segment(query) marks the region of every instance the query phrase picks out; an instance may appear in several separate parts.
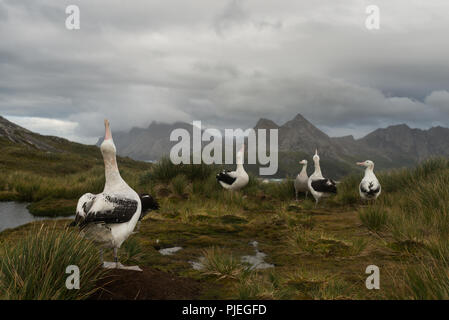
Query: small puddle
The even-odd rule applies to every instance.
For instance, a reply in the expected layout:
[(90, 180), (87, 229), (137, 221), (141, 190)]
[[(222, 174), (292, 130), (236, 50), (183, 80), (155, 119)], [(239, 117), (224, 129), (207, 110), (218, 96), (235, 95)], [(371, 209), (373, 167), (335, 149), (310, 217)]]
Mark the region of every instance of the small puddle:
[(163, 255), (172, 255), (177, 252), (183, 249), (182, 247), (171, 247), (173, 248), (168, 248), (160, 249), (159, 252), (160, 253)]
[(204, 264), (203, 263), (205, 259), (206, 258), (202, 257), (199, 260), (201, 261), (188, 261), (191, 265), (193, 269), (199, 271), (203, 269), (204, 268)]
[[(266, 256), (266, 254), (258, 250), (258, 241), (253, 241), (248, 244), (254, 247), (255, 251), (255, 255), (253, 256), (249, 255), (241, 257), (241, 261), (250, 265), (250, 270), (259, 269), (266, 269), (276, 267), (272, 264), (268, 263), (264, 261)], [(199, 271), (204, 268), (204, 262), (205, 258), (201, 257), (198, 261), (188, 261), (191, 265), (193, 269)]]
[(247, 263), (251, 265), (250, 270), (257, 269), (261, 269), (274, 268), (274, 265), (268, 263), (264, 261), (266, 256), (266, 254), (258, 250), (258, 243), (257, 241), (253, 241), (249, 243), (251, 244), (250, 245), (254, 247), (255, 251), (255, 255), (253, 256), (248, 255), (246, 256), (242, 256), (241, 259), (242, 262)]
[(32, 215), (27, 209), (28, 203), (24, 203), (14, 202), (9, 201), (7, 202), (0, 202), (0, 232), (6, 229), (15, 228), (28, 223), (35, 221), (47, 220), (64, 219), (73, 219), (75, 216), (63, 217), (37, 217)]

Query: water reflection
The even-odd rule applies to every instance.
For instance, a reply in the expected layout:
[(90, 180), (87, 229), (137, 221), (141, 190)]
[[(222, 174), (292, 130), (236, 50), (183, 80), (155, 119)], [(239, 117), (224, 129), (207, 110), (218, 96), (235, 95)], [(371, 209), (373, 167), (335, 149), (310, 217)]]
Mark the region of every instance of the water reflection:
[[(27, 208), (28, 203), (8, 202), (0, 202), (0, 232), (6, 229), (10, 228), (14, 228), (33, 221), (51, 219), (55, 218), (43, 217), (36, 217), (29, 213)], [(74, 217), (60, 217), (66, 219), (70, 219)], [(59, 217), (55, 219), (60, 219)]]

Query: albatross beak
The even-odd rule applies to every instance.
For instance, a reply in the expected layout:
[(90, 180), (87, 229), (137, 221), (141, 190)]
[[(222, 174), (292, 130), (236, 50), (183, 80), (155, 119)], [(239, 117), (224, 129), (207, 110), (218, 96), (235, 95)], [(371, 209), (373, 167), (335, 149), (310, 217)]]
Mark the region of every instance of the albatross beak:
[(112, 139), (112, 136), (109, 124), (109, 122), (106, 118), (104, 121), (105, 127), (105, 136), (104, 140), (107, 140)]
[(362, 166), (365, 164), (362, 162), (357, 162), (356, 165)]

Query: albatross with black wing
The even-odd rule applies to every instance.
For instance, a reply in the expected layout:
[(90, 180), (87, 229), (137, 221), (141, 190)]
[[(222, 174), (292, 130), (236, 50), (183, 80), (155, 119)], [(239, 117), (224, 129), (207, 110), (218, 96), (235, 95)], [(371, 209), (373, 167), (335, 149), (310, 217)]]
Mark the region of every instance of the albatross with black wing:
[(320, 163), (319, 164), (320, 159), (316, 150), (315, 154), (313, 158), (315, 169), (314, 173), (309, 177), (308, 181), (308, 185), (309, 189), (316, 201), (316, 206), (319, 201), (322, 197), (328, 197), (332, 195), (337, 193), (336, 182), (331, 179), (323, 177), (321, 172)]
[(239, 190), (246, 186), (249, 181), (249, 177), (245, 170), (243, 166), (244, 148), (243, 144), (236, 157), (237, 163), (237, 167), (235, 171), (224, 170), (216, 175), (217, 180), (223, 188), (234, 191)]
[[(84, 194), (78, 201), (76, 214), (74, 224), (78, 225), (85, 237), (91, 239), (101, 247), (101, 260), (103, 261), (102, 248), (113, 248), (115, 262), (103, 262), (103, 266), (107, 268), (117, 268), (131, 270), (142, 271), (138, 266), (126, 267), (119, 263), (117, 252), (121, 245), (133, 231), (137, 223), (145, 212), (142, 211), (142, 201), (143, 197), (138, 195), (122, 178), (118, 169), (116, 157), (116, 151), (108, 121), (105, 119), (105, 137), (101, 147), (101, 151), (103, 156), (105, 167), (105, 186), (102, 193), (95, 195), (91, 193)], [(146, 208), (155, 207), (152, 197), (151, 200), (144, 200)]]

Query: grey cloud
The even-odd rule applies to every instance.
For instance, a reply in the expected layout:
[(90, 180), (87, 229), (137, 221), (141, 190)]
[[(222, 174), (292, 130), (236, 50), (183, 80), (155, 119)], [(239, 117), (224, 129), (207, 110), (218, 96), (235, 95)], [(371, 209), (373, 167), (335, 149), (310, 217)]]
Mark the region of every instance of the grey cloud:
[[(147, 126), (151, 121), (202, 120), (206, 126), (251, 128), (261, 116), (282, 124), (299, 112), (330, 134), (353, 133), (360, 136), (377, 127), (404, 122), (417, 127), (426, 127), (439, 124), (449, 126), (449, 60), (449, 44), (445, 39), (449, 23), (442, 13), (449, 9), (449, 3), (441, 1), (413, 6), (407, 1), (378, 1), (381, 11), (381, 30), (372, 33), (364, 28), (364, 3), (355, 0), (337, 4), (333, 1), (287, 1), (231, 0), (226, 2), (205, 0), (191, 1), (137, 1), (124, 5), (122, 1), (114, 0), (106, 1), (8, 0), (0, 3), (0, 112), (2, 115), (52, 118), (79, 123), (75, 130), (80, 140), (102, 135), (102, 119), (109, 118), (115, 130), (127, 130), (134, 126)], [(64, 29), (65, 7), (69, 4), (78, 4), (81, 11), (81, 30), (73, 32)]]

